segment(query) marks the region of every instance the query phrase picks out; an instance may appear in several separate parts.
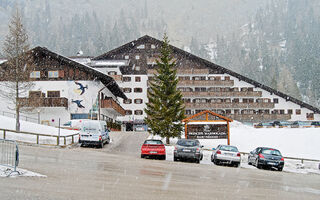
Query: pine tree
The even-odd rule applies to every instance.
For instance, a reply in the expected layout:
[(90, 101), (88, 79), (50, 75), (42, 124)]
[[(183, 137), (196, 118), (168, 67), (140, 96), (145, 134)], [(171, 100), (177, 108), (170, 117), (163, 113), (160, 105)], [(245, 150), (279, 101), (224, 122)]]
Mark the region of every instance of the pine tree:
[(1, 69), (0, 74), (7, 80), (0, 83), (0, 92), (1, 96), (11, 100), (14, 104), (15, 109), (16, 113), (16, 131), (20, 131), (20, 125), (19, 118), (22, 104), (19, 100), (20, 96), (25, 95), (28, 90), (33, 87), (33, 83), (30, 80), (30, 73), (31, 67), (29, 67), (30, 62), (30, 58), (27, 52), (29, 49), (28, 36), (24, 27), (22, 23), (22, 18), (20, 13), (18, 9), (15, 10), (17, 11), (13, 13), (11, 21), (9, 25), (9, 33), (6, 37), (4, 44), (3, 51), (5, 56), (7, 60), (0, 69)]
[(160, 60), (157, 60), (157, 74), (155, 74), (150, 84), (150, 88), (148, 90), (148, 100), (147, 107), (144, 111), (147, 113), (147, 117), (145, 120), (146, 124), (151, 128), (151, 133), (155, 135), (159, 135), (162, 137), (166, 137), (166, 142), (168, 145), (170, 141), (170, 137), (179, 137), (181, 133), (183, 126), (181, 120), (185, 118), (184, 113), (184, 107), (182, 99), (182, 94), (177, 89), (178, 80), (176, 74), (176, 64), (171, 54), (168, 38), (165, 33), (162, 46)]

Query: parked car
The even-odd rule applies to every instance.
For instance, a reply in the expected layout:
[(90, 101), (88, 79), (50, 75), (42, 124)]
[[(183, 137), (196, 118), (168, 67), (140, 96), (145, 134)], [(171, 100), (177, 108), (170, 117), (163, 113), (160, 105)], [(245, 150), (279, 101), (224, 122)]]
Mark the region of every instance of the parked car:
[(79, 136), (79, 143), (82, 145), (80, 146), (92, 144), (100, 147), (103, 148), (104, 144), (107, 143), (107, 144), (110, 142), (109, 131), (108, 129), (105, 121), (91, 120), (86, 121), (82, 122), (80, 131)]
[(254, 127), (257, 128), (265, 128), (263, 127), (268, 128), (273, 127), (273, 123), (271, 122), (260, 122), (262, 123), (255, 124)]
[(272, 126), (281, 128), (285, 127), (289, 127), (293, 124), (291, 122), (285, 121), (274, 121), (272, 124)]
[(214, 164), (218, 165), (221, 163), (225, 163), (237, 167), (239, 166), (241, 161), (241, 157), (240, 153), (237, 148), (238, 147), (227, 145), (218, 145), (216, 149), (215, 148), (211, 156), (211, 160)]
[(318, 121), (313, 121), (311, 124), (311, 126), (319, 128), (317, 127), (320, 127), (320, 122)]
[(307, 128), (311, 127), (311, 122), (297, 121), (296, 121), (291, 124), (291, 128)]
[(175, 146), (174, 153), (174, 161), (181, 160), (192, 160), (196, 162), (196, 163), (200, 163), (200, 159), (201, 161), (203, 157), (202, 148), (203, 147), (198, 140), (192, 139), (179, 139), (176, 144)]
[(277, 168), (281, 172), (284, 166), (284, 159), (281, 154), (279, 150), (273, 148), (263, 147), (259, 147), (250, 152), (250, 153), (248, 157), (248, 163), (249, 165), (253, 165), (260, 169), (260, 168), (265, 167), (267, 167), (272, 168), (270, 167)]
[(159, 158), (164, 160), (166, 159), (166, 155), (165, 146), (161, 140), (149, 139), (147, 140), (145, 140), (141, 148), (141, 158), (150, 157), (159, 157)]

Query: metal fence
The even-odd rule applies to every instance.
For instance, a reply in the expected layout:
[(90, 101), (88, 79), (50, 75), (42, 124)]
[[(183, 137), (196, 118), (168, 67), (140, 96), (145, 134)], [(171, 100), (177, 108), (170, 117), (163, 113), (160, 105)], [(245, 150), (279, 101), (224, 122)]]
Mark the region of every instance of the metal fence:
[[(20, 114), (20, 120), (31, 122), (35, 123), (39, 123), (39, 115), (38, 118), (27, 116), (26, 116), (22, 114)], [(14, 113), (9, 112), (5, 111), (0, 111), (0, 115), (1, 115), (12, 118), (16, 118), (16, 114)]]
[(17, 143), (15, 141), (11, 140), (0, 139), (0, 165), (12, 168), (15, 169), (10, 173), (17, 172), (16, 169), (19, 163), (19, 152)]

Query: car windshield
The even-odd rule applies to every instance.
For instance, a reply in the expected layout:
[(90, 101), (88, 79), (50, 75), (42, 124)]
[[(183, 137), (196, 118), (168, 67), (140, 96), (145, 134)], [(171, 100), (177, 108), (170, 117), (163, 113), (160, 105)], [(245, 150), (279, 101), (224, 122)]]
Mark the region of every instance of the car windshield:
[(238, 152), (238, 149), (236, 147), (232, 146), (222, 146), (221, 145), (220, 150), (225, 151)]
[(183, 146), (197, 146), (197, 142), (194, 140), (179, 140), (177, 143), (178, 145)]
[(273, 149), (263, 149), (261, 153), (264, 154), (274, 155), (281, 156), (281, 155), (280, 151)]
[(143, 143), (146, 144), (163, 144), (161, 140), (147, 140)]
[(69, 121), (64, 124), (62, 125), (65, 126), (71, 126), (71, 121)]

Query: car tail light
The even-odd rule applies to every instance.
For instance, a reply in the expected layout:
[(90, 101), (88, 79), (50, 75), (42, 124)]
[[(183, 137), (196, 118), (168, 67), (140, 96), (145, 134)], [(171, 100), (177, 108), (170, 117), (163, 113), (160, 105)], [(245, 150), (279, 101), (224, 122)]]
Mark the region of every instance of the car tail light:
[(199, 152), (200, 150), (200, 148), (197, 148), (196, 151)]
[(99, 135), (99, 141), (103, 140), (102, 139), (101, 135), (100, 137)]
[(237, 153), (237, 156), (240, 157), (242, 155), (239, 153)]
[(265, 157), (261, 154), (259, 154), (260, 159), (261, 158), (263, 158)]
[(175, 146), (174, 150), (177, 150), (177, 147)]
[(220, 154), (221, 154), (221, 151), (219, 150), (215, 153)]
[(284, 158), (282, 156), (281, 161), (284, 161)]

